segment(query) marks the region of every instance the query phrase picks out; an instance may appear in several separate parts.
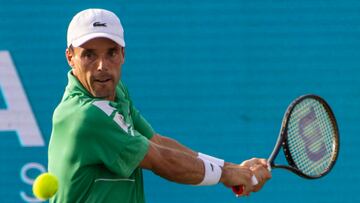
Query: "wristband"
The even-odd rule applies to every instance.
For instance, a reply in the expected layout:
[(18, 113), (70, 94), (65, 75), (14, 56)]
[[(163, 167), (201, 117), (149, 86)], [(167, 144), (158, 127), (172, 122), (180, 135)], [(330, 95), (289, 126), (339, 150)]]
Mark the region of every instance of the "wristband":
[(214, 185), (218, 183), (220, 179), (222, 174), (222, 170), (220, 166), (200, 157), (199, 157), (203, 162), (205, 170), (203, 181), (196, 185), (200, 186), (209, 185)]
[(204, 159), (216, 164), (221, 167), (225, 166), (224, 165), (224, 161), (225, 160), (221, 159), (208, 155), (204, 154), (199, 152), (198, 154), (198, 158)]

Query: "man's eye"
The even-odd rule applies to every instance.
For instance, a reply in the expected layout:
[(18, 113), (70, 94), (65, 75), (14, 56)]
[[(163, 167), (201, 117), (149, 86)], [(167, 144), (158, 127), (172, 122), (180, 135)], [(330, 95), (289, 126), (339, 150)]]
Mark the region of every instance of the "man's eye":
[(118, 52), (117, 50), (110, 50), (108, 53), (109, 56), (113, 57), (117, 56)]
[(85, 53), (84, 56), (86, 58), (90, 58), (94, 56), (94, 54), (92, 53)]
[(87, 51), (88, 52), (84, 52), (82, 56), (86, 59), (92, 59), (96, 56), (95, 55), (93, 52)]

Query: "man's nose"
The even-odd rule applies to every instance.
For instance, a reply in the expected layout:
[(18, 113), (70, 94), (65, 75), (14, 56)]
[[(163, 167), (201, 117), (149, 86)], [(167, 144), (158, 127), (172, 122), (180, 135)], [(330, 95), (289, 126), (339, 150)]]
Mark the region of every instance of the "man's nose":
[(99, 60), (97, 68), (98, 71), (102, 71), (107, 70), (106, 59), (105, 57), (100, 57)]

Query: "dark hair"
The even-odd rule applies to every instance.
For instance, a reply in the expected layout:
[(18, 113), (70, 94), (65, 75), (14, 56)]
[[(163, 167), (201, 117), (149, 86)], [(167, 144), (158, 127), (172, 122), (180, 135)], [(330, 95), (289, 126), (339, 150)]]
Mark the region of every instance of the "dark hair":
[(71, 44), (68, 48), (68, 49), (70, 53), (74, 53), (74, 49), (72, 45)]

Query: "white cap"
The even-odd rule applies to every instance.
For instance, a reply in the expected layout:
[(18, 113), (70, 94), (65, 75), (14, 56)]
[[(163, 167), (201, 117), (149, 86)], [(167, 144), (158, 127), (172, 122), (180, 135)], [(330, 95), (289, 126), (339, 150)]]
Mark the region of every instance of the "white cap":
[(67, 35), (67, 44), (68, 48), (71, 44), (74, 47), (78, 47), (90, 40), (95, 38), (102, 37), (107, 38), (112, 40), (121, 46), (125, 48), (124, 33), (123, 28), (121, 24), (120, 19), (112, 12), (107, 10), (101, 9), (86, 9), (76, 14), (71, 21), (68, 28)]

